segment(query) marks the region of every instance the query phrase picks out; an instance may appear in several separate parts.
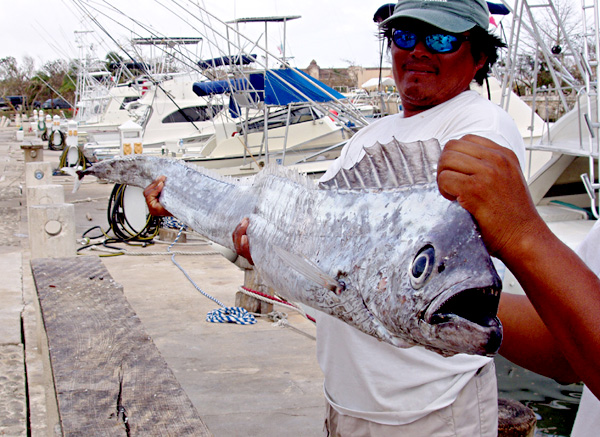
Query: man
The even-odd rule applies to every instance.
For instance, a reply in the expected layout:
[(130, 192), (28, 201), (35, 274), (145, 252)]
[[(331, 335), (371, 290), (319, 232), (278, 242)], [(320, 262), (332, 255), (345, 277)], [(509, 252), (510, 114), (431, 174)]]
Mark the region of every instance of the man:
[[(321, 315), (317, 318), (317, 355), (325, 376), (324, 389), (328, 404), (326, 424), (331, 435), (391, 436), (396, 435), (456, 435), (460, 436), (495, 435), (497, 431), (497, 391), (493, 363), (489, 358), (460, 355), (445, 358), (419, 347), (399, 349), (381, 343), (329, 316)], [(322, 180), (332, 178), (340, 168), (350, 168), (364, 155), (364, 149), (378, 142), (385, 144), (394, 139), (405, 142), (436, 138), (442, 145), (468, 134), (477, 134), (514, 151), (522, 163), (525, 159), (522, 139), (512, 119), (498, 107), (468, 88), (475, 77), (481, 82), (496, 58), (496, 48), (501, 44), (487, 33), (489, 15), (485, 1), (466, 0), (430, 1), (416, 0), (400, 0), (392, 16), (383, 22), (382, 32), (390, 44), (395, 81), (402, 100), (403, 114), (386, 117), (358, 132), (343, 150), (340, 157), (328, 170)]]
[(456, 200), (473, 215), (480, 228), (487, 247), (493, 255), (499, 257), (514, 274), (529, 298), (507, 294), (502, 294), (499, 315), (506, 330), (500, 353), (521, 366), (561, 381), (582, 381), (586, 384), (573, 430), (572, 437), (596, 436), (600, 427), (600, 371), (600, 281), (597, 276), (600, 272), (600, 223), (596, 223), (577, 251), (581, 259), (553, 234), (539, 215), (532, 201), (515, 156), (510, 151), (479, 137), (467, 136), (460, 140), (449, 142), (443, 152), (438, 165), (438, 184), (441, 193), (450, 200)]
[[(317, 320), (317, 356), (325, 377), (324, 390), (327, 401), (325, 428), (328, 435), (357, 436), (492, 436), (497, 434), (497, 389), (493, 362), (490, 358), (460, 354), (446, 358), (420, 347), (398, 349), (375, 339), (332, 317), (319, 313)], [(468, 89), (474, 78), (481, 84), (497, 56), (496, 51), (503, 43), (488, 33), (489, 14), (485, 0), (402, 0), (396, 5), (393, 15), (382, 22), (382, 33), (388, 41), (393, 61), (394, 78), (402, 100), (403, 113), (386, 117), (362, 129), (348, 143), (322, 180), (330, 179), (342, 168), (351, 168), (364, 154), (364, 148), (393, 141), (410, 142), (435, 138), (443, 145), (469, 134), (475, 134), (513, 150), (520, 162), (524, 163), (524, 145), (514, 121), (500, 108)], [(248, 224), (246, 219), (233, 236), (239, 254), (251, 260), (248, 241), (244, 231)], [(163, 184), (158, 180), (145, 190), (148, 204), (159, 207), (156, 197)]]

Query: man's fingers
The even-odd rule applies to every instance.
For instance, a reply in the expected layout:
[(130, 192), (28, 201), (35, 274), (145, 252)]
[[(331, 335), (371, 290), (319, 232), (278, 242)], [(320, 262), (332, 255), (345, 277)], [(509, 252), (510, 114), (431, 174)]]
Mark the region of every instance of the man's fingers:
[(459, 172), (451, 170), (444, 170), (438, 173), (437, 181), (439, 190), (443, 197), (451, 201), (457, 200), (457, 198), (467, 190), (471, 181), (469, 175)]
[[(446, 144), (442, 153), (441, 160), (446, 154), (450, 155), (459, 156), (463, 159), (470, 158), (480, 161), (486, 165), (503, 169), (514, 166), (519, 167), (519, 162), (517, 157), (513, 151), (494, 142), (488, 139), (474, 135), (467, 135), (458, 140), (451, 140)], [(473, 165), (476, 161), (466, 161), (469, 165)], [(452, 165), (459, 165), (455, 160)]]
[(451, 148), (445, 148), (442, 153), (439, 160), (437, 170), (439, 175), (444, 171), (449, 170), (469, 175), (476, 172), (482, 164), (479, 158), (475, 157), (471, 154)]
[(171, 216), (172, 214), (163, 207), (159, 200), (160, 194), (163, 188), (166, 180), (166, 176), (160, 176), (157, 178), (144, 189), (143, 194), (147, 203), (150, 214), (154, 216)]
[(164, 184), (166, 180), (166, 176), (160, 176), (151, 183), (144, 189), (143, 193), (145, 197), (159, 197), (160, 193), (164, 187)]
[(483, 146), (488, 149), (497, 150), (502, 150), (506, 148), (487, 138), (476, 135), (469, 134), (464, 136), (459, 140), (456, 141), (461, 141), (465, 143), (475, 144), (481, 146)]
[(247, 259), (250, 264), (254, 264), (250, 254), (250, 250), (249, 245), (248, 238), (246, 234), (249, 223), (249, 218), (244, 218), (236, 227), (232, 235), (233, 242), (236, 253), (241, 256)]

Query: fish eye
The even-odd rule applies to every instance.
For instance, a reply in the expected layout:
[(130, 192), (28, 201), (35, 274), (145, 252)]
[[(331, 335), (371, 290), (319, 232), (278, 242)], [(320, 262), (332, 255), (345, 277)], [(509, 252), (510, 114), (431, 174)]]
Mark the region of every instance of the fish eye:
[(410, 267), (409, 274), (411, 285), (414, 289), (418, 289), (422, 287), (429, 277), (433, 269), (435, 261), (435, 250), (432, 245), (427, 245), (420, 250), (415, 257)]

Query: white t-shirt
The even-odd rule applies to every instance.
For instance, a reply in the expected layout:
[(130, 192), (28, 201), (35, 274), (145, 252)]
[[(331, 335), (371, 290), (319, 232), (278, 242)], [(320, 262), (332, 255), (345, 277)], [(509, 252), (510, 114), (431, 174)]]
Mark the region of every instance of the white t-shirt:
[[(584, 387), (582, 396), (571, 436), (574, 437), (596, 437), (600, 432), (600, 402), (588, 388)], [(600, 258), (598, 249), (600, 246), (600, 220), (593, 227), (576, 251), (579, 255), (593, 272), (600, 276)]]
[[(332, 317), (319, 312), (317, 319), (317, 357), (325, 377), (324, 388), (326, 398), (339, 413), (387, 425), (399, 425), (413, 422), (430, 413), (450, 405), (479, 368), (488, 363), (491, 358), (461, 354), (446, 358), (420, 347), (400, 349), (379, 341)], [(364, 128), (355, 135), (343, 149), (340, 158), (334, 162), (321, 180), (327, 180), (333, 177), (341, 167), (350, 169), (364, 154), (363, 149), (378, 143), (386, 144), (394, 138), (402, 143), (435, 138), (443, 145), (451, 139), (457, 139), (467, 134), (476, 134), (490, 139), (513, 150), (524, 166), (524, 144), (520, 133), (511, 117), (498, 106), (482, 97), (474, 91), (466, 91), (452, 99), (416, 115), (406, 118), (399, 114), (386, 117)]]

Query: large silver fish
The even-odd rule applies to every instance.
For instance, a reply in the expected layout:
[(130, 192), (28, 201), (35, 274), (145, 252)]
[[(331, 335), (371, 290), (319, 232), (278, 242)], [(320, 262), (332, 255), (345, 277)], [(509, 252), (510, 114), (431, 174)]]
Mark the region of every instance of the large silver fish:
[(370, 335), (401, 348), (420, 345), (445, 356), (461, 353), (491, 355), (497, 352), (502, 339), (502, 327), (496, 316), (500, 295), (501, 283), (471, 215), (456, 203), (443, 199), (437, 188), (435, 177), (440, 148), (436, 140), (426, 142), (378, 144), (366, 150), (366, 156), (351, 169), (341, 171), (333, 180), (317, 185), (308, 178), (281, 166), (268, 167), (245, 181), (218, 177), (181, 161), (140, 155), (102, 161), (80, 173), (80, 178), (89, 173), (115, 182), (145, 187), (160, 175), (167, 177), (160, 201), (173, 215), (200, 234), (221, 245), (233, 249), (232, 232), (244, 217), (251, 218), (247, 233), (255, 267), (263, 280), (285, 298), (302, 303), (336, 317)]

